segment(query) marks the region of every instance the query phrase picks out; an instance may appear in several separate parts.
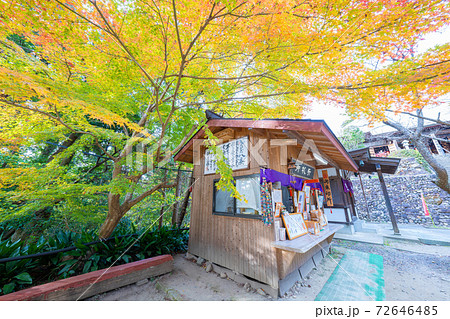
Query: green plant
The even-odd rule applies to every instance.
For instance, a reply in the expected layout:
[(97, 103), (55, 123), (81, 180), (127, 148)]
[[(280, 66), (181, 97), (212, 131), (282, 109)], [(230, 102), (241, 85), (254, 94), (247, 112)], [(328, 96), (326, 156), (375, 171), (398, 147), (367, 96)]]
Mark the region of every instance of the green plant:
[(389, 157), (404, 158), (415, 158), (418, 163), (427, 171), (431, 173), (432, 171), (431, 167), (430, 166), (419, 152), (418, 150), (408, 149), (401, 149), (394, 152), (390, 153)]
[[(21, 289), (28, 285), (32, 284), (33, 280), (30, 274), (35, 268), (39, 264), (39, 260), (35, 259), (23, 259), (21, 260), (11, 261), (0, 264), (0, 292), (6, 294), (18, 289)], [(36, 243), (25, 244), (19, 240), (14, 241), (10, 238), (3, 240), (0, 239), (0, 258), (23, 256), (36, 253), (42, 250), (45, 245), (45, 241), (44, 238), (40, 238)], [(2, 238), (3, 234), (0, 237)]]
[[(0, 293), (5, 294), (25, 288), (31, 285), (54, 280), (60, 278), (65, 278), (109, 267), (113, 264), (117, 265), (139, 260), (158, 255), (183, 251), (187, 249), (188, 232), (181, 230), (173, 230), (168, 227), (163, 227), (146, 233), (137, 241), (139, 234), (130, 235), (126, 233), (127, 227), (116, 229), (116, 237), (112, 240), (94, 243), (90, 245), (84, 245), (96, 240), (96, 233), (90, 229), (80, 233), (60, 230), (47, 240), (44, 235), (37, 238), (20, 239), (13, 241), (12, 238), (0, 239), (0, 258), (16, 257), (75, 246), (77, 249), (58, 253), (53, 255), (0, 263)], [(0, 238), (4, 238), (2, 233)]]
[(353, 126), (347, 126), (345, 124), (343, 129), (341, 135), (339, 139), (343, 145), (347, 150), (353, 150), (358, 149), (364, 147), (364, 139), (365, 141), (364, 133), (359, 127)]
[(187, 250), (187, 244), (188, 236), (187, 232), (180, 230), (172, 230), (167, 227), (163, 227), (160, 229), (155, 229), (151, 232), (145, 234), (140, 241), (144, 245), (142, 251), (150, 256), (152, 256), (174, 252), (183, 251)]

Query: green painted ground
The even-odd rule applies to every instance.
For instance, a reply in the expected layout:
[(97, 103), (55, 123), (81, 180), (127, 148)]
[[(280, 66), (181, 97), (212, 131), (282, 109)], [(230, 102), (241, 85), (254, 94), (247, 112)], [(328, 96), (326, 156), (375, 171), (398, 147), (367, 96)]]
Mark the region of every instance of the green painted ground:
[(334, 271), (324, 286), (315, 299), (317, 301), (372, 301), (381, 301), (385, 300), (384, 280), (383, 257), (379, 255), (360, 252), (353, 250), (348, 250), (342, 258)]

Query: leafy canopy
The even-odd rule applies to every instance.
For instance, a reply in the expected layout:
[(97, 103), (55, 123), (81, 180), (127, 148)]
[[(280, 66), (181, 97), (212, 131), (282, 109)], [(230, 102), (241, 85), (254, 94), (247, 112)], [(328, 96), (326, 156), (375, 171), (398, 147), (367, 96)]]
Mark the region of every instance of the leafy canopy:
[[(400, 109), (417, 107), (448, 91), (449, 55), (448, 45), (435, 48), (426, 54), (373, 68), (372, 61), (387, 61), (407, 53), (426, 34), (449, 24), (449, 2), (422, 0), (314, 0), (306, 2), (287, 0), (214, 1), (168, 0), (18, 0), (13, 2), (0, 0), (0, 142), (4, 155), (11, 156), (19, 151), (21, 158), (0, 173), (0, 187), (11, 190), (13, 199), (40, 201), (50, 205), (59, 198), (92, 197), (108, 193), (109, 206), (120, 207), (121, 214), (150, 194), (138, 182), (144, 179), (155, 186), (159, 181), (148, 174), (157, 163), (172, 156), (204, 121), (204, 109), (209, 108), (229, 116), (301, 118), (305, 105), (316, 99), (346, 104), (351, 114), (363, 114), (371, 119), (383, 118), (383, 108), (394, 105)], [(94, 184), (79, 178), (73, 169), (60, 165), (62, 158), (93, 148), (113, 163), (110, 182)], [(35, 147), (51, 140), (64, 141), (69, 134), (80, 134), (80, 138), (53, 160), (38, 167), (25, 165), (24, 148)], [(132, 169), (126, 166), (125, 156), (130, 151), (151, 159), (151, 166)], [(143, 140), (150, 150), (144, 154), (133, 147)]]

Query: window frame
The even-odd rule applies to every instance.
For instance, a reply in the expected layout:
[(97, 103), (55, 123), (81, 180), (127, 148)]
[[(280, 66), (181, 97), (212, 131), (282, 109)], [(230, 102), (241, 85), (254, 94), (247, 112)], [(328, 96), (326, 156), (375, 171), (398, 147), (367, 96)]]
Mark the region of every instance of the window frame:
[[(229, 213), (217, 212), (215, 211), (216, 203), (216, 193), (217, 189), (216, 184), (220, 179), (221, 178), (217, 179), (213, 179), (213, 202), (212, 213), (213, 215), (231, 217), (245, 218), (252, 219), (262, 219), (262, 215), (258, 215), (246, 214), (237, 213), (237, 199), (233, 197), (233, 213)], [(254, 174), (235, 176), (233, 176), (234, 181), (234, 185), (236, 185), (236, 180), (239, 179), (253, 177), (260, 177), (260, 173), (254, 173)], [(258, 181), (258, 184), (261, 188), (261, 186)]]

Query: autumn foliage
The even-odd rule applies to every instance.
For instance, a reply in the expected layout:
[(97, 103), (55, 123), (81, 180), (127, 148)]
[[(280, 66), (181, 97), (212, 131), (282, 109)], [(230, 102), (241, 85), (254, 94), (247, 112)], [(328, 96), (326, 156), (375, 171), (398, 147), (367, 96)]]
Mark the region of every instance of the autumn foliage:
[[(418, 107), (449, 91), (449, 45), (438, 47), (418, 57), (409, 53), (423, 35), (449, 24), (450, 10), (449, 1), (410, 0), (264, 1), (122, 0), (99, 1), (34, 0), (0, 1), (0, 141), (4, 152), (14, 152), (24, 145), (35, 145), (55, 137), (62, 142), (72, 133), (78, 136), (71, 146), (56, 155), (56, 159), (39, 168), (19, 165), (1, 170), (0, 182), (2, 187), (16, 187), (11, 195), (18, 199), (32, 202), (34, 209), (74, 196), (100, 196), (108, 192), (108, 215), (99, 236), (108, 236), (122, 216), (146, 197), (172, 183), (150, 178), (153, 168), (171, 157), (203, 122), (205, 109), (212, 109), (228, 116), (301, 118), (305, 106), (315, 99), (345, 104), (351, 113), (364, 115), (373, 120), (383, 118), (383, 108), (393, 107), (404, 110)], [(113, 162), (110, 182), (100, 185), (81, 182), (61, 165), (61, 160), (85, 147), (95, 147), (101, 155)], [(136, 151), (135, 144), (143, 139), (152, 150), (143, 155), (151, 158), (153, 164), (131, 170), (124, 163), (126, 155)], [(13, 34), (34, 45), (31, 53), (10, 39)], [(143, 188), (138, 185), (142, 179), (151, 180), (151, 187)]]

